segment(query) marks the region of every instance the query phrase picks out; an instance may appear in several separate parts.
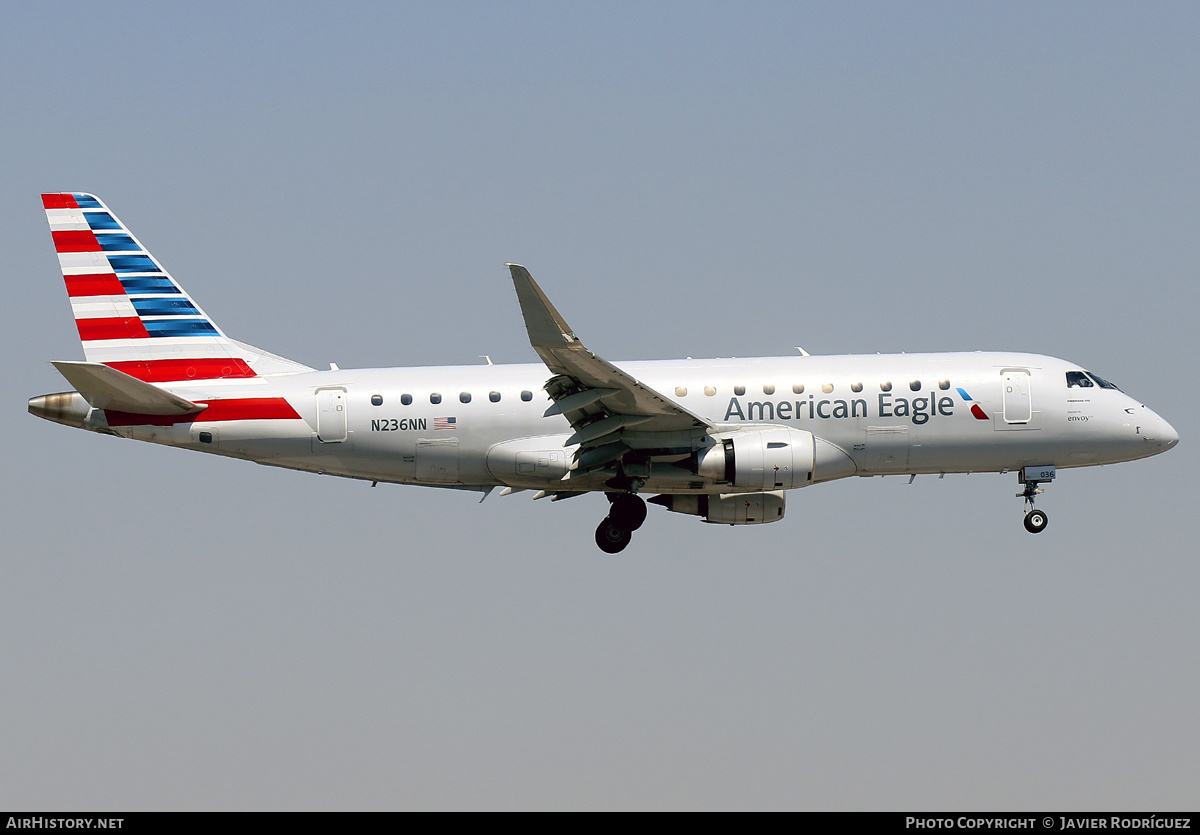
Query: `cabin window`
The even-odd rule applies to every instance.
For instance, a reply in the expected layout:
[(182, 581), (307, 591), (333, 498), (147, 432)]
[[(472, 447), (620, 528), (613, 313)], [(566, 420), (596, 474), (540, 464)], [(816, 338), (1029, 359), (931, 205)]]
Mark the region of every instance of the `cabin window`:
[(863, 385), (861, 382), (851, 383), (851, 390), (856, 393), (860, 393), (863, 389)]
[(892, 388), (892, 383), (889, 381), (880, 383), (880, 390), (884, 392), (889, 392)]
[(493, 391), (489, 393), (489, 400), (494, 403), (500, 402), (501, 398), (501, 394), (497, 391)]
[(734, 394), (737, 396), (743, 396), (746, 390), (744, 385), (735, 385), (734, 388)]
[(766, 395), (770, 395), (774, 394), (775, 390), (775, 385), (763, 385), (763, 393)]
[(401, 395), (401, 403), (406, 406), (411, 405), (413, 399), (411, 394), (405, 394)]
[(948, 390), (950, 387), (950, 380), (941, 380), (938, 384), (940, 390)]
[(834, 388), (833, 384), (827, 383), (821, 385), (822, 392), (827, 394), (833, 392)]
[(792, 390), (794, 394), (803, 394), (805, 390), (804, 384), (792, 384)]
[(472, 397), (469, 392), (462, 392), (459, 396), (460, 402), (464, 404), (471, 402)]
[(922, 386), (921, 382), (919, 380), (915, 381), (911, 381), (909, 384), (910, 390), (915, 392), (921, 390)]
[(380, 394), (376, 394), (371, 396), (370, 401), (373, 406), (381, 406), (383, 403), (383, 398)]
[(675, 389), (675, 393), (677, 397), (683, 397), (687, 395), (687, 388), (678, 386)]
[(204, 431), (206, 432), (200, 432), (198, 437), (201, 443), (207, 444), (211, 444), (213, 441), (213, 437), (211, 432)]
[(429, 398), (431, 404), (440, 404), (442, 400), (442, 395), (439, 393), (432, 393)]
[(526, 402), (531, 401), (533, 396), (531, 391), (527, 390), (523, 390), (520, 396), (521, 400)]
[(716, 392), (716, 388), (712, 386), (707, 386), (703, 389), (706, 396), (715, 396)]

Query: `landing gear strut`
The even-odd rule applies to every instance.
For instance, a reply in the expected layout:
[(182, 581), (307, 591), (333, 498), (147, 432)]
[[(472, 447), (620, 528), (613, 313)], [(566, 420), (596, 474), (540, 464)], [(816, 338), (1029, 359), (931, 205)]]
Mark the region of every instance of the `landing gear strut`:
[(1023, 498), (1026, 512), (1024, 519), (1024, 527), (1028, 532), (1036, 534), (1044, 530), (1048, 523), (1048, 515), (1043, 511), (1034, 508), (1035, 497), (1043, 493), (1038, 484), (1051, 481), (1055, 478), (1055, 466), (1042, 466), (1040, 467), (1024, 467), (1019, 472), (1019, 482), (1025, 486), (1022, 492), (1015, 495), (1019, 498)]
[(634, 493), (608, 494), (611, 504), (608, 516), (598, 526), (595, 536), (597, 545), (607, 553), (614, 554), (620, 552), (631, 542), (632, 532), (643, 526), (647, 513), (646, 503)]

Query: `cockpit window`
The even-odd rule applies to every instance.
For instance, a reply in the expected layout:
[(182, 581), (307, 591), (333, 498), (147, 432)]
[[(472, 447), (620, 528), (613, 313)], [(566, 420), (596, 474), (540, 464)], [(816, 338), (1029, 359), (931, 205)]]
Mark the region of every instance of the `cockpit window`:
[(1067, 388), (1080, 387), (1084, 388), (1093, 387), (1093, 383), (1083, 371), (1067, 371), (1066, 376)]
[(1107, 381), (1094, 373), (1088, 372), (1089, 376), (1102, 388), (1106, 389), (1121, 390), (1114, 384)]

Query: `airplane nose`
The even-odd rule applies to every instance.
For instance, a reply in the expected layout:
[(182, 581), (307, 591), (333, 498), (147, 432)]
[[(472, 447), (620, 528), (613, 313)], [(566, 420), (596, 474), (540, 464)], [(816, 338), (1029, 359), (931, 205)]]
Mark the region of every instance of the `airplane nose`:
[(1159, 429), (1159, 436), (1163, 445), (1164, 450), (1174, 447), (1179, 442), (1179, 436), (1176, 430), (1165, 420), (1159, 417), (1160, 428)]

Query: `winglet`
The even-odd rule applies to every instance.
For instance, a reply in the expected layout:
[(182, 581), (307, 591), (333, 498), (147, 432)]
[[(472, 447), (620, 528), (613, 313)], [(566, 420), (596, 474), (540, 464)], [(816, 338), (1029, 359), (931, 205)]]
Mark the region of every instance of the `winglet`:
[(571, 328), (557, 311), (525, 267), (510, 263), (506, 265), (510, 270), (521, 309), (531, 343), (535, 348), (539, 346), (553, 348), (578, 341)]
[(99, 363), (55, 361), (53, 365), (93, 408), (147, 415), (181, 415), (197, 413), (207, 408), (206, 404), (194, 403), (118, 370)]

